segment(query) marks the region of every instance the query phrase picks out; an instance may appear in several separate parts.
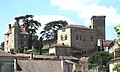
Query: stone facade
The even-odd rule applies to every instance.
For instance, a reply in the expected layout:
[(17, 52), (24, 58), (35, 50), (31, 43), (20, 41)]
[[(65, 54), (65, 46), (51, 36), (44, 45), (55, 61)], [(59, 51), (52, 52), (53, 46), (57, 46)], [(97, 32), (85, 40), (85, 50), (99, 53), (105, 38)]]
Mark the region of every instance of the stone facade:
[(70, 47), (69, 46), (65, 46), (55, 45), (57, 46), (53, 46), (49, 48), (49, 54), (53, 54), (59, 56), (67, 56), (71, 55)]
[(10, 49), (14, 49), (15, 52), (17, 52), (19, 47), (21, 46), (19, 45), (25, 45), (23, 46), (27, 47), (28, 39), (28, 35), (29, 35), (25, 30), (25, 29), (20, 26), (18, 22), (15, 22), (12, 27), (10, 23), (9, 26), (9, 28), (7, 33), (5, 33), (5, 41), (4, 39), (5, 42), (4, 47), (5, 45), (4, 50), (6, 52), (10, 52)]
[(96, 30), (97, 32), (98, 39), (105, 39), (105, 17), (107, 16), (93, 16), (91, 19), (91, 28)]
[(86, 52), (88, 50), (92, 49), (97, 48), (97, 40), (100, 39), (105, 39), (105, 16), (93, 16), (91, 19), (92, 24), (91, 24), (89, 28), (81, 25), (68, 25), (65, 27), (59, 30), (58, 31), (57, 44), (66, 45), (70, 46), (71, 48), (81, 50), (79, 51)]
[(11, 54), (5, 52), (1, 50), (0, 51), (0, 72), (14, 72), (14, 61), (15, 57)]

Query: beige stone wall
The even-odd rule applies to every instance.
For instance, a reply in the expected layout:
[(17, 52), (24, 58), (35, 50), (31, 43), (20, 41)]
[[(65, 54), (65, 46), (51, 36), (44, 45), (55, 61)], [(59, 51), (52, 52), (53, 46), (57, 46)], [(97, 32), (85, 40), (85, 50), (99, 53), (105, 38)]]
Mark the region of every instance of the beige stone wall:
[[(83, 49), (81, 50), (86, 50), (95, 48), (97, 44), (97, 40), (96, 31), (91, 29), (76, 28), (66, 28), (63, 33), (63, 30), (58, 30), (58, 39), (57, 44), (61, 44), (64, 43), (65, 45), (69, 45), (70, 47), (75, 48), (80, 50)], [(61, 35), (65, 36), (63, 35), (67, 34), (67, 40), (61, 40)]]
[(5, 46), (4, 51), (6, 52), (10, 52), (10, 48), (14, 48), (14, 29), (12, 29), (12, 33), (10, 34), (5, 35), (5, 45), (4, 43)]
[[(20, 31), (18, 27), (16, 28), (17, 27), (13, 27), (12, 30), (13, 31), (9, 34), (4, 35), (4, 42), (5, 40), (4, 49), (5, 52), (10, 52), (10, 49), (13, 48), (15, 52), (16, 51), (17, 51), (20, 44), (24, 44), (27, 48), (28, 46), (27, 47), (28, 42), (27, 39), (28, 41), (28, 35), (26, 35), (22, 37), (20, 37), (21, 35), (20, 36)], [(15, 36), (16, 34), (16, 38)], [(15, 30), (16, 29), (18, 30)], [(22, 43), (22, 41), (23, 41), (23, 42)]]
[(63, 56), (67, 56), (71, 55), (71, 53), (70, 48), (56, 48), (56, 55)]
[(14, 47), (12, 45), (12, 40), (13, 42), (12, 38), (12, 34), (7, 34), (9, 35), (5, 35), (5, 52), (10, 52), (10, 48)]
[[(71, 46), (71, 35), (70, 28), (66, 28), (64, 31), (64, 29), (62, 30), (58, 30), (58, 38), (57, 36), (58, 40), (57, 38), (57, 44), (62, 44), (63, 42), (66, 46), (67, 45)], [(67, 37), (67, 40), (61, 40), (61, 34), (64, 38), (66, 33)]]

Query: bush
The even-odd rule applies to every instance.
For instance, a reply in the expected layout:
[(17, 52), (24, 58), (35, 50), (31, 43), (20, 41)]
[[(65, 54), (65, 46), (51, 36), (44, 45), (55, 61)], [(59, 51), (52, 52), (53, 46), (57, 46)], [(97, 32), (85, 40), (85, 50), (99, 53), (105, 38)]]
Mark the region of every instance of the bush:
[(74, 70), (74, 72), (83, 72), (80, 70)]
[(50, 53), (50, 55), (55, 55), (55, 53)]

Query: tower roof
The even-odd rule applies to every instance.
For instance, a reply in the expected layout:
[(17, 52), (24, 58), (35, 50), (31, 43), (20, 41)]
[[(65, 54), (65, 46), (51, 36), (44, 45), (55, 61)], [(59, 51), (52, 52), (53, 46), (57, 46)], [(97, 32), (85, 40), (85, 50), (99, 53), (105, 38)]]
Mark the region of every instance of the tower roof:
[(5, 35), (10, 34), (12, 33), (12, 29), (16, 26), (19, 26), (20, 28), (20, 34), (30, 34), (24, 29), (26, 28), (22, 28), (19, 24), (18, 22), (15, 22), (11, 28), (6, 32), (8, 33), (5, 33)]
[(106, 16), (92, 16), (90, 20), (94, 19), (95, 18), (106, 18)]
[(63, 28), (74, 28), (85, 29), (94, 30), (92, 29), (82, 25), (74, 25), (70, 24), (72, 25), (68, 25), (65, 27)]

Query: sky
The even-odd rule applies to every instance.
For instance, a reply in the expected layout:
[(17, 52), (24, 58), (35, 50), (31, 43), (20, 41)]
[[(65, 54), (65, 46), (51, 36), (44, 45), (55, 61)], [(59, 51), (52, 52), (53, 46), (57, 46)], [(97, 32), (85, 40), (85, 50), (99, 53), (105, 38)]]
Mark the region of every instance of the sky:
[(88, 26), (91, 24), (90, 20), (93, 15), (97, 16), (104, 15), (106, 16), (106, 39), (110, 40), (117, 39), (117, 35), (114, 29), (114, 25), (115, 26), (119, 24), (120, 24), (120, 0), (2, 0), (0, 3), (0, 43), (4, 41), (4, 35), (8, 30), (8, 24), (12, 23), (14, 22), (14, 18), (20, 16), (28, 14), (30, 14), (34, 15), (34, 19), (40, 22), (42, 26), (42, 28), (41, 26), (38, 32), (38, 36), (40, 32), (46, 23), (53, 21), (62, 20), (66, 21), (70, 24), (74, 24)]

